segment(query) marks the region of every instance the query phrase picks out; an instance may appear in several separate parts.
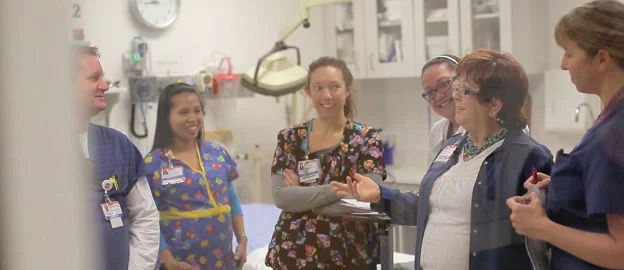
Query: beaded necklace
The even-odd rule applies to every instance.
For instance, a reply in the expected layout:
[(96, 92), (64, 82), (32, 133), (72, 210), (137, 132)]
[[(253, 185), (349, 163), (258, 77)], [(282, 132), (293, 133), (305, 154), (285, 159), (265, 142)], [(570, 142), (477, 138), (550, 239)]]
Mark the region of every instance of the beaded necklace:
[(487, 137), (484, 144), (480, 147), (475, 146), (471, 134), (467, 132), (467, 140), (464, 146), (463, 153), (464, 151), (464, 160), (466, 161), (471, 159), (478, 155), (486, 149), (496, 143), (506, 138), (507, 132), (507, 128), (502, 128), (500, 132), (490, 137)]

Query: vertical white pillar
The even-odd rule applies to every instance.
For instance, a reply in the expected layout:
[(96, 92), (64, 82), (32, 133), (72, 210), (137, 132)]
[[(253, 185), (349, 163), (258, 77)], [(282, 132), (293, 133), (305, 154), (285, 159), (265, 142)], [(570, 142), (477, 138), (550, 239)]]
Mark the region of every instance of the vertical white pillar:
[(74, 155), (79, 140), (74, 128), (77, 111), (71, 102), (76, 90), (70, 89), (69, 50), (68, 43), (70, 35), (69, 21), (71, 6), (66, 1), (48, 0), (0, 0), (0, 205), (0, 268), (13, 270), (28, 269), (96, 269), (93, 264), (95, 249), (98, 245), (88, 225), (86, 182), (81, 169), (77, 167), (78, 155)]

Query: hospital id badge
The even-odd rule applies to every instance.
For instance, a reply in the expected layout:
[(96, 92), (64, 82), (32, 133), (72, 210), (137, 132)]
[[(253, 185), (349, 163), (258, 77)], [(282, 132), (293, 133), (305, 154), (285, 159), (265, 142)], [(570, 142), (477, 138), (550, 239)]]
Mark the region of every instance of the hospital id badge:
[(311, 159), (313, 160), (298, 161), (298, 175), (301, 183), (313, 183), (317, 181), (320, 177), (320, 159)]
[(457, 145), (453, 144), (455, 145), (450, 145), (448, 146), (442, 151), (440, 153), (436, 158), (434, 161), (434, 163), (446, 163), (450, 158), (454, 152), (457, 147)]
[(110, 202), (102, 203), (101, 206), (105, 219), (109, 221), (111, 223), (111, 227), (114, 228), (122, 227), (123, 223), (121, 217), (123, 216), (123, 212), (121, 207), (118, 201), (114, 201)]
[(162, 184), (163, 186), (168, 185), (180, 183), (184, 182), (183, 168), (180, 166), (174, 166), (176, 167), (171, 167), (163, 168), (161, 171), (161, 178)]

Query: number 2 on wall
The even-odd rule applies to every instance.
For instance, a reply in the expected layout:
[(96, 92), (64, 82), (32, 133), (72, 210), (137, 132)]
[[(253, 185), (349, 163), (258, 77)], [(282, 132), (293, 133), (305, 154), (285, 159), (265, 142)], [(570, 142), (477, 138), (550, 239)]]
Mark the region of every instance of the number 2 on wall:
[(73, 9), (73, 13), (72, 17), (75, 18), (81, 18), (81, 6), (78, 4), (74, 4), (72, 5)]

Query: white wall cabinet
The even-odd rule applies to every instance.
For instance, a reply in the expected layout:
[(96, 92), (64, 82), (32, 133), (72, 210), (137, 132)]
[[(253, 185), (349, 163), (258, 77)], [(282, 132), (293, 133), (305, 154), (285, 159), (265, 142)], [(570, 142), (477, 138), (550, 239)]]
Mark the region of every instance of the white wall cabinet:
[(325, 13), (325, 20), (324, 24), (325, 34), (324, 50), (327, 55), (336, 57), (345, 61), (355, 78), (367, 78), (365, 42), (364, 33), (365, 32), (364, 23), (364, 5), (351, 2), (350, 3), (338, 4), (327, 7)]
[(423, 55), (426, 60), (436, 55), (447, 53), (463, 56), (479, 48), (486, 48), (506, 51), (511, 53), (523, 66), (528, 74), (535, 74), (542, 73), (548, 65), (548, 57), (547, 38), (551, 38), (552, 34), (546, 32), (547, 16), (547, 3), (542, 0), (414, 0), (415, 26), (415, 35), (418, 40), (422, 40), (421, 45), (415, 47), (418, 55)]
[(354, 0), (353, 2), (327, 6), (325, 14), (325, 53), (345, 60), (357, 78), (418, 77), (423, 64), (433, 56), (447, 53), (463, 56), (479, 48), (486, 48), (511, 52), (529, 74), (540, 74), (548, 67), (548, 40), (553, 34), (547, 31), (547, 4), (542, 0)]
[(417, 55), (420, 60), (419, 66), (421, 66), (429, 59), (435, 56), (443, 54), (451, 54), (459, 56), (461, 54), (460, 29), (460, 17), (459, 4), (458, 0), (414, 0), (414, 10), (415, 16), (414, 29), (415, 35), (419, 41), (415, 48)]
[(327, 55), (334, 56), (344, 60), (349, 66), (355, 77), (360, 79), (371, 78), (416, 77), (415, 43), (413, 24), (414, 20), (413, 11), (413, 0), (356, 0), (352, 2), (328, 6), (325, 13), (325, 50)]

